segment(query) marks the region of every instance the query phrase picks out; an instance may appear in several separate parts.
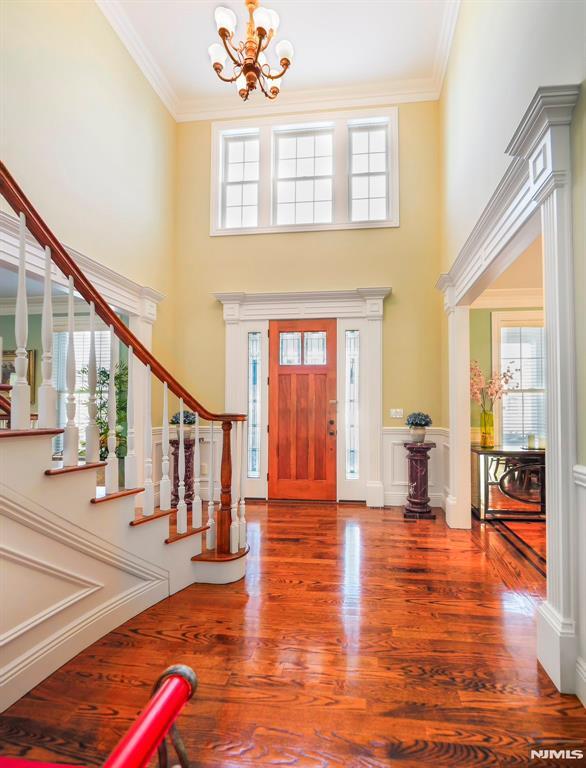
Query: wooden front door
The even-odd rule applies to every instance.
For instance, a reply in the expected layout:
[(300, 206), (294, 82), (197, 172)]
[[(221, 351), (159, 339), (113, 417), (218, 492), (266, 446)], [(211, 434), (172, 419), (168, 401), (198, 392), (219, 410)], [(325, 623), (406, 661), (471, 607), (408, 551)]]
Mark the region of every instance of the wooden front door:
[(269, 337), (269, 472), (268, 485), (269, 499), (336, 500), (336, 319), (302, 321), (271, 321)]

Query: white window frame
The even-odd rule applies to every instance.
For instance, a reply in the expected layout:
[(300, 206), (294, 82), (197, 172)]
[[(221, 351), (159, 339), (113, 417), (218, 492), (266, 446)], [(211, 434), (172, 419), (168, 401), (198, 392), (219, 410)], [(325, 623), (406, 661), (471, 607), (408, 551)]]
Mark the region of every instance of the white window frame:
[[(212, 122), (210, 236), (251, 235), (284, 232), (322, 231), (348, 229), (386, 228), (399, 226), (399, 155), (398, 110), (397, 106), (383, 109), (374, 108), (339, 112), (332, 112), (283, 117), (250, 118), (242, 121)], [(332, 126), (334, 130), (333, 223), (282, 225), (272, 224), (274, 206), (273, 169), (274, 146), (273, 131), (277, 129), (305, 127), (309, 128)], [(350, 186), (350, 159), (349, 124), (374, 123), (378, 121), (388, 124), (388, 219), (375, 221), (351, 221)], [(222, 177), (223, 136), (231, 133), (235, 135), (249, 133), (256, 130), (260, 133), (260, 173), (258, 203), (258, 227), (224, 229), (220, 226)]]
[[(501, 371), (501, 330), (506, 327), (544, 327), (544, 310), (526, 310), (522, 311), (512, 310), (510, 311), (497, 311), (491, 313), (491, 321), (492, 373)], [(502, 398), (495, 403), (494, 411), (495, 433), (498, 443), (502, 445)]]

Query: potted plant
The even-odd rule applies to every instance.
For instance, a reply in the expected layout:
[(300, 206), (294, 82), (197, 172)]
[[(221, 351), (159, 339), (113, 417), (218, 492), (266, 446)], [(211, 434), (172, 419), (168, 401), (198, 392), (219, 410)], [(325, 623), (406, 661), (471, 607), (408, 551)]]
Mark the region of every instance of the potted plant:
[[(196, 414), (191, 411), (183, 411), (183, 425), (194, 425), (196, 420)], [(179, 427), (180, 423), (180, 412), (176, 412), (170, 419), (170, 424), (177, 425), (177, 436), (179, 440), (179, 436), (180, 437), (179, 433), (180, 431)]]
[(494, 374), (488, 381), (478, 363), (475, 359), (470, 365), (470, 392), (471, 400), (479, 405), (481, 409), (480, 426), (480, 447), (493, 448), (495, 444), (494, 431), (494, 405), (503, 395), (514, 376), (509, 367), (501, 374)]
[(413, 412), (407, 416), (406, 423), (410, 429), (411, 441), (415, 443), (421, 443), (425, 441), (426, 427), (431, 426), (432, 424), (432, 419), (428, 414), (421, 412)]

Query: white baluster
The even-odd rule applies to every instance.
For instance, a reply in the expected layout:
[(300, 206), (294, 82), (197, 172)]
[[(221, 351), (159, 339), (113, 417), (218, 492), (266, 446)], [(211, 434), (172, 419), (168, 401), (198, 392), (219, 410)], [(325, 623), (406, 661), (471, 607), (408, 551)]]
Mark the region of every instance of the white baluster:
[(235, 422), (236, 431), (235, 466), (235, 480), (234, 484), (231, 511), (230, 540), (230, 553), (237, 553), (239, 548), (239, 528), (238, 511), (240, 494), (241, 478), (241, 468), (242, 452), (241, 448), (242, 438), (242, 422)]
[(180, 397), (180, 418), (179, 435), (178, 458), (178, 493), (177, 516), (177, 533), (187, 533), (187, 506), (185, 500), (185, 455), (184, 432), (184, 406), (183, 399)]
[(45, 265), (41, 336), (42, 344), (42, 382), (38, 394), (38, 428), (55, 428), (57, 421), (57, 394), (52, 381), (53, 335), (52, 308), (52, 293), (51, 274), (52, 264), (50, 247), (45, 247)]
[(69, 277), (68, 311), (68, 342), (66, 366), (66, 383), (67, 387), (66, 408), (67, 419), (63, 439), (63, 466), (77, 466), (79, 455), (79, 430), (75, 423), (76, 413), (75, 387), (76, 383), (76, 367), (74, 337), (74, 295), (73, 278)]
[(247, 546), (247, 530), (246, 515), (245, 492), (245, 482), (247, 475), (248, 443), (247, 439), (248, 427), (242, 421), (242, 441), (240, 463), (240, 509), (239, 532), (239, 545), (241, 549)]
[(214, 507), (214, 422), (212, 421), (210, 425), (210, 451), (208, 483), (209, 490), (208, 491), (209, 496), (208, 507), (208, 518), (207, 525), (210, 527), (206, 533), (206, 545), (208, 550), (215, 549), (216, 543), (216, 525), (214, 517), (215, 508)]
[(164, 381), (163, 388), (163, 413), (162, 436), (162, 476), (160, 482), (160, 501), (159, 506), (161, 511), (167, 511), (171, 509), (171, 487), (169, 475), (170, 464), (169, 459), (169, 429), (168, 406), (168, 385)]
[(132, 345), (128, 349), (128, 361), (127, 365), (128, 375), (127, 398), (127, 450), (124, 462), (125, 488), (130, 489), (136, 488), (138, 483), (137, 476), (137, 462), (135, 442), (135, 425), (134, 402), (134, 357)]
[(108, 428), (107, 446), (108, 450), (105, 473), (106, 493), (116, 493), (119, 489), (118, 464), (118, 459), (116, 455), (116, 390), (115, 381), (116, 369), (118, 361), (118, 341), (114, 331), (113, 326), (110, 326), (110, 370), (108, 388), (107, 414)]
[(90, 338), (88, 368), (88, 423), (86, 429), (86, 463), (91, 463), (98, 462), (100, 458), (100, 444), (99, 429), (96, 422), (97, 412), (96, 392), (97, 380), (97, 368), (95, 344), (95, 310), (94, 303), (90, 302)]
[(19, 264), (17, 290), (15, 322), (15, 334), (16, 348), (15, 371), (16, 375), (11, 392), (11, 429), (30, 429), (30, 387), (27, 380), (28, 360), (28, 354), (26, 348), (28, 337), (28, 308), (26, 288), (26, 227), (25, 216), (21, 212), (19, 223)]
[(192, 524), (193, 528), (200, 528), (202, 525), (202, 511), (201, 488), (201, 468), (200, 445), (200, 428), (199, 415), (197, 412), (195, 416), (193, 457), (194, 459), (194, 495), (192, 505)]
[(151, 516), (154, 512), (154, 496), (152, 458), (152, 415), (151, 411), (152, 395), (151, 368), (148, 364), (146, 367), (146, 390), (145, 405), (146, 411), (145, 415), (144, 436), (144, 479), (143, 510), (143, 516)]

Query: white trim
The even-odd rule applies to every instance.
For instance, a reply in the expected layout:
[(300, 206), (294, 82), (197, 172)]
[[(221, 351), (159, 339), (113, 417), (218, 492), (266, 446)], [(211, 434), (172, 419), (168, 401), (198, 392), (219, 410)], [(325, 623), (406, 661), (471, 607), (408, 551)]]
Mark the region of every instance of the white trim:
[[(212, 123), (212, 144), (210, 174), (211, 203), (210, 208), (210, 235), (222, 237), (290, 232), (322, 231), (346, 229), (364, 229), (398, 227), (400, 206), (399, 193), (400, 187), (398, 110), (395, 106), (382, 109), (370, 109), (328, 112), (282, 117), (249, 117), (236, 121)], [(271, 223), (274, 210), (274, 130), (307, 126), (308, 129), (325, 124), (333, 128), (333, 222), (325, 224), (279, 225)], [(389, 214), (386, 220), (355, 222), (350, 220), (350, 198), (348, 192), (348, 132), (352, 122), (375, 120), (382, 118), (388, 131), (387, 154), (388, 170), (387, 174)], [(258, 226), (245, 228), (224, 228), (219, 225), (221, 210), (221, 191), (222, 143), (225, 132), (240, 132), (257, 134), (260, 144), (260, 167), (258, 205)]]
[[(490, 375), (501, 370), (501, 328), (518, 326), (529, 327), (544, 327), (544, 315), (543, 310), (524, 310), (522, 311), (496, 311), (491, 313), (491, 357), (492, 369), (489, 373)], [(497, 400), (493, 409), (494, 415), (494, 428), (497, 441), (502, 444), (502, 398)]]
[[(514, 159), (448, 274), (441, 276), (437, 286), (444, 292), (446, 307), (451, 314), (465, 309), (535, 238), (542, 229), (544, 272), (544, 297), (546, 353), (546, 392), (548, 436), (548, 455), (546, 464), (547, 522), (547, 599), (540, 607), (538, 614), (537, 657), (561, 692), (575, 692), (578, 637), (576, 628), (579, 600), (585, 603), (584, 584), (580, 596), (577, 546), (579, 521), (572, 475), (576, 454), (576, 396), (574, 292), (572, 235), (570, 123), (581, 87), (570, 85), (543, 87), (538, 89), (507, 149)], [(464, 357), (452, 353), (452, 348), (461, 347), (468, 332), (467, 327), (462, 326), (450, 336), (450, 389), (460, 389), (460, 401), (450, 401), (450, 434), (453, 447), (469, 441), (470, 426), (460, 421), (459, 413), (465, 404), (469, 373)], [(469, 498), (455, 495), (453, 505), (460, 515), (470, 517)], [(470, 469), (468, 462), (460, 467), (465, 479), (461, 486), (462, 495), (470, 485)], [(586, 642), (586, 625), (581, 628), (582, 643)]]
[[(228, 411), (247, 412), (247, 333), (252, 330), (261, 330), (265, 338), (269, 319), (336, 318), (341, 329), (346, 326), (339, 321), (344, 318), (369, 321), (361, 324), (361, 364), (368, 373), (363, 390), (365, 407), (362, 421), (365, 438), (365, 475), (366, 485), (364, 498), (369, 506), (384, 506), (384, 494), (382, 471), (382, 332), (383, 302), (392, 290), (387, 287), (337, 291), (317, 291), (257, 294), (235, 293), (217, 293), (213, 295), (223, 304), (223, 313), (226, 326), (226, 373), (225, 406)], [(268, 441), (264, 428), (260, 480), (245, 479), (243, 494), (266, 498), (269, 488), (262, 468), (268, 465)], [(261, 401), (268, 404), (268, 391), (267, 374), (262, 373)], [(261, 371), (268, 372), (268, 345), (264, 345)], [(344, 372), (345, 359), (338, 354), (338, 379)], [(340, 449), (338, 436), (338, 478), (344, 455)]]
[(493, 289), (489, 288), (482, 293), (479, 297), (475, 299), (471, 305), (471, 309), (504, 309), (527, 308), (541, 308), (543, 305), (543, 290), (539, 288), (530, 289), (510, 288)]
[[(74, 249), (66, 247), (68, 253), (96, 289), (110, 305), (128, 314), (137, 316), (146, 321), (152, 323), (156, 320), (157, 306), (165, 296), (157, 290), (139, 284)], [(0, 211), (0, 262), (15, 270), (18, 266), (18, 219), (7, 213)], [(27, 231), (26, 250), (26, 272), (43, 279), (45, 264), (44, 250)], [(51, 282), (66, 288), (68, 284), (67, 280), (58, 268), (53, 264)]]
[[(365, 85), (300, 90), (295, 92), (283, 92), (275, 102), (258, 98), (246, 106), (246, 114), (251, 115), (281, 114), (321, 110), (326, 106), (333, 109), (439, 100), (460, 5), (460, 0), (450, 0), (445, 6), (443, 19), (434, 59), (433, 70), (430, 77), (388, 81), (381, 86), (369, 87)], [(95, 0), (98, 6), (152, 87), (176, 122), (184, 122), (236, 118), (242, 116), (243, 106), (236, 98), (235, 91), (218, 81), (218, 96), (180, 99), (127, 15), (120, 0)]]
[(578, 614), (578, 627), (581, 640), (578, 650), (578, 655), (576, 663), (576, 679), (575, 692), (586, 707), (586, 578), (586, 560), (584, 553), (586, 538), (586, 465), (577, 465), (573, 466), (573, 475), (576, 498), (577, 529), (576, 536), (579, 542), (578, 581), (577, 592), (579, 609)]

